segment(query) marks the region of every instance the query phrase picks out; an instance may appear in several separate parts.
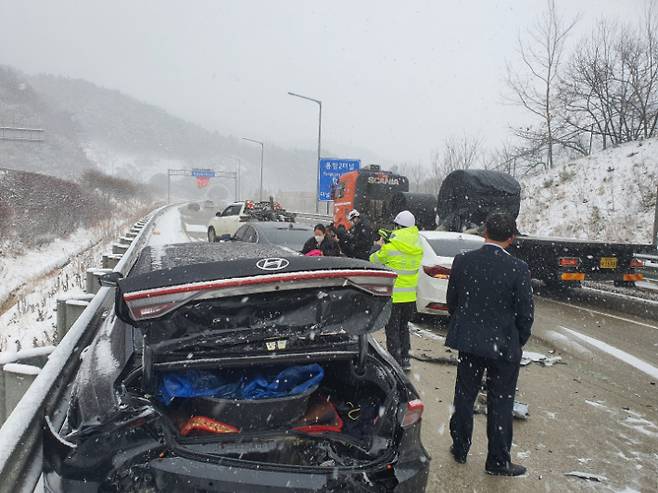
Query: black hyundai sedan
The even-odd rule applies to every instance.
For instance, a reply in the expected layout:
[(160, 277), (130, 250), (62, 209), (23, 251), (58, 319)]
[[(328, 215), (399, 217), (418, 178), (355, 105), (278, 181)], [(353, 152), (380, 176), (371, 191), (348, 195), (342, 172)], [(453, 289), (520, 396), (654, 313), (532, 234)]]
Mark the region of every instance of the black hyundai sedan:
[(384, 326), (390, 314), (390, 299), (395, 273), (362, 261), (342, 258), (288, 256), (281, 250), (237, 243), (215, 244), (197, 243), (145, 249), (127, 278), (105, 280), (117, 283), (114, 312), (107, 317), (94, 340), (84, 353), (63, 423), (49, 416), (44, 448), (46, 491), (68, 492), (155, 491), (236, 492), (387, 491), (424, 492), (431, 460), (421, 443), (420, 432), (423, 405), (415, 389), (388, 353), (370, 335)]

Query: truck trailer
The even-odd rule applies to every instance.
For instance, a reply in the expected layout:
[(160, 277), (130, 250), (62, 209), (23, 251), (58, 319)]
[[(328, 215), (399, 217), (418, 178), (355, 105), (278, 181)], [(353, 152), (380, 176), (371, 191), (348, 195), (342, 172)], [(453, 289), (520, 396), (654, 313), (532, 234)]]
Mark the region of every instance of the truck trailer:
[[(617, 243), (613, 242), (537, 236), (522, 234), (517, 237), (509, 252), (525, 261), (529, 266), (533, 278), (543, 281), (546, 285), (558, 287), (579, 286), (582, 281), (612, 281), (617, 285), (630, 285), (643, 279), (643, 275), (637, 270), (642, 268), (642, 261), (634, 258), (634, 254), (651, 251), (652, 245)], [(437, 209), (439, 220), (438, 229), (449, 231), (482, 233), (484, 221), (489, 213), (496, 211), (504, 211), (518, 218), (521, 202), (521, 186), (510, 174), (487, 170), (458, 170), (449, 174), (442, 183), (438, 196)]]

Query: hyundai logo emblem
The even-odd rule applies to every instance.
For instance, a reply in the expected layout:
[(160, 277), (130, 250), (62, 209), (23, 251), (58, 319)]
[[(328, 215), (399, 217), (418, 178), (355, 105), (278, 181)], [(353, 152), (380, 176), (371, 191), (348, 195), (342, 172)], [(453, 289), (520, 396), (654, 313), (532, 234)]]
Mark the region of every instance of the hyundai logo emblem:
[(262, 259), (258, 261), (256, 265), (259, 269), (267, 271), (274, 271), (281, 270), (285, 268), (289, 265), (289, 261), (285, 259), (281, 258), (265, 258), (267, 259)]

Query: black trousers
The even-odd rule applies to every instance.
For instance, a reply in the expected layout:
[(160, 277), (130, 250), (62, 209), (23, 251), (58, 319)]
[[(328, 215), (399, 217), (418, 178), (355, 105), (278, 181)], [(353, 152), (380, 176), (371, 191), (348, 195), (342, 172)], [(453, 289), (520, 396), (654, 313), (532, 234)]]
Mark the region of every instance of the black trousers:
[(410, 340), (408, 325), (412, 315), (414, 302), (406, 303), (393, 303), (392, 308), (391, 315), (385, 329), (387, 350), (399, 364), (409, 360)]
[(470, 448), (472, 441), (474, 406), (481, 384), (483, 373), (486, 368), (487, 404), (487, 422), (488, 454), (486, 464), (488, 468), (502, 467), (511, 462), (510, 454), (513, 432), (513, 406), (520, 364), (476, 356), (468, 353), (459, 352), (454, 402), (454, 412), (450, 421), (450, 430), (456, 454), (466, 456)]

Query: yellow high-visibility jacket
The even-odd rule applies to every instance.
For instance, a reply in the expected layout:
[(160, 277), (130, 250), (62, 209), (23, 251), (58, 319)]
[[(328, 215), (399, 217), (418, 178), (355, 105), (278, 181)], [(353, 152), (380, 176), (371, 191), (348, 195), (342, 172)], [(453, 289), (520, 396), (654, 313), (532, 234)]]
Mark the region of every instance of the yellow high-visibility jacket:
[(418, 282), (418, 272), (422, 262), (423, 252), (419, 237), (419, 229), (415, 226), (394, 230), (389, 241), (383, 245), (379, 251), (373, 253), (370, 257), (371, 262), (384, 265), (395, 271), (398, 275), (394, 285), (392, 301), (394, 303), (416, 302), (416, 290)]

